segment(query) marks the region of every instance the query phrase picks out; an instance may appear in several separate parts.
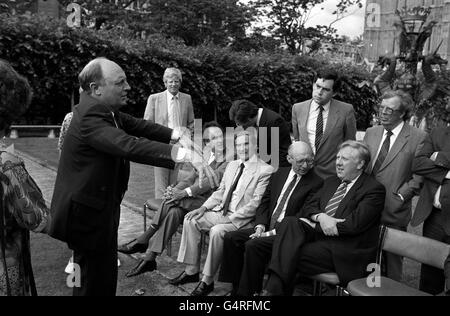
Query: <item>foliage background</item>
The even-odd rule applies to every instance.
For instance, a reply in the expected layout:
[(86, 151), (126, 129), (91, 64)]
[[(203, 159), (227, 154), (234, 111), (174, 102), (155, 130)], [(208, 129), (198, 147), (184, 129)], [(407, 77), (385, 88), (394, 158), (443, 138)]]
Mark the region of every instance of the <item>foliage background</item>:
[(287, 53), (243, 53), (235, 52), (230, 48), (219, 47), (212, 44), (205, 44), (194, 47), (189, 47), (180, 42), (155, 35), (143, 40), (127, 39), (123, 30), (111, 29), (107, 30), (73, 29), (68, 28), (63, 21), (56, 21), (34, 17), (0, 15), (0, 58), (10, 61), (17, 70), (29, 79), (35, 94), (32, 105), (22, 120), (28, 124), (57, 124), (61, 122), (65, 114), (71, 110), (71, 103), (77, 102), (78, 90), (77, 75), (86, 63), (95, 57), (104, 56), (115, 61), (124, 68), (132, 88), (129, 104), (124, 110), (138, 117), (142, 117), (148, 96), (152, 93), (163, 91), (162, 75), (166, 67), (172, 66), (179, 67), (183, 73), (183, 82), (182, 91), (192, 95), (196, 117), (201, 117), (204, 121), (216, 119), (223, 124), (229, 125), (228, 110), (233, 100), (247, 98), (260, 105), (265, 106), (278, 112), (287, 120), (291, 121), (291, 108), (293, 104), (310, 98), (315, 70), (331, 67), (337, 70), (346, 77), (344, 87), (336, 98), (353, 104), (357, 113), (358, 129), (366, 129), (369, 125), (377, 97), (370, 86), (360, 84), (369, 78), (369, 74), (352, 66), (343, 64), (329, 64), (325, 59), (294, 56)]

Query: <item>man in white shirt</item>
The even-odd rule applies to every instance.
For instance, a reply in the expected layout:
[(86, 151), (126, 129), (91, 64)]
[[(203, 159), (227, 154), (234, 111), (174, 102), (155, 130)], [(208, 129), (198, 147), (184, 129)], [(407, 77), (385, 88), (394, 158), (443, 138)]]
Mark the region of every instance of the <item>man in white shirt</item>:
[(378, 235), (380, 219), (385, 196), (385, 187), (363, 171), (370, 162), (370, 154), (366, 145), (362, 143), (353, 141), (347, 141), (342, 144), (336, 157), (336, 176), (326, 179), (323, 186), (309, 203), (303, 207), (302, 214), (306, 219), (300, 219), (296, 217), (287, 217), (278, 225), (269, 266), (269, 277), (262, 295), (290, 295), (295, 284), (297, 273), (301, 276), (312, 276), (317, 274), (334, 272), (338, 275), (340, 283), (344, 288), (349, 281), (365, 276), (368, 265), (375, 259), (378, 241)]
[[(182, 75), (180, 70), (176, 68), (166, 68), (163, 78), (164, 84), (167, 90), (160, 93), (150, 95), (148, 99), (147, 105), (145, 110), (144, 119), (173, 129), (180, 128), (186, 128), (192, 132), (194, 127), (194, 113), (191, 96), (179, 91), (182, 83)], [(155, 167), (154, 171), (155, 183), (155, 199), (162, 199), (166, 189), (170, 184), (174, 184), (177, 180), (177, 171), (163, 168)]]
[(335, 174), (335, 155), (340, 144), (347, 140), (356, 140), (356, 120), (353, 105), (333, 99), (338, 93), (343, 81), (336, 72), (332, 71), (317, 74), (313, 86), (312, 99), (301, 103), (294, 104), (292, 111), (292, 124), (294, 139), (309, 143), (312, 148), (315, 155), (315, 169), (317, 174), (324, 179)]
[[(369, 128), (366, 132), (364, 139), (370, 150), (372, 163), (368, 167), (367, 172), (372, 175), (385, 186), (387, 192), (385, 204), (381, 222), (390, 227), (401, 230), (406, 231), (412, 215), (412, 198), (419, 193), (423, 181), (422, 177), (413, 174), (413, 162), (423, 144), (426, 133), (406, 123), (414, 103), (410, 95), (405, 92), (400, 90), (386, 92), (382, 97), (379, 114), (382, 125)], [(403, 258), (387, 252), (385, 257), (387, 277), (401, 282), (402, 277), (402, 270)]]
[[(416, 226), (423, 223), (423, 236), (450, 244), (450, 127), (447, 123), (447, 126), (434, 129), (426, 138), (424, 145), (415, 159), (413, 168), (414, 172), (424, 177), (424, 185), (412, 220), (411, 225)], [(444, 289), (444, 274), (442, 270), (422, 264), (420, 286), (420, 290), (434, 294), (441, 293)], [(447, 277), (447, 291), (450, 287), (450, 266), (447, 265), (446, 269)], [(450, 116), (450, 102), (446, 107), (449, 119)]]
[(234, 286), (231, 295), (248, 296), (261, 292), (265, 268), (270, 258), (273, 243), (276, 233), (276, 228), (283, 219), (289, 216), (302, 217), (301, 210), (304, 204), (309, 202), (317, 191), (322, 187), (323, 181), (313, 170), (314, 156), (308, 143), (300, 142), (295, 142), (289, 147), (287, 159), (291, 166), (280, 168), (271, 176), (269, 183), (256, 213), (255, 228), (243, 229), (225, 234), (224, 241), (224, 253), (220, 272), (219, 281), (230, 283)]
[(223, 238), (226, 232), (234, 231), (239, 229), (253, 227), (256, 210), (265, 191), (273, 168), (259, 159), (256, 153), (256, 135), (247, 131), (237, 133), (235, 141), (237, 154), (240, 159), (229, 162), (219, 187), (200, 208), (189, 213), (185, 216), (181, 241), (178, 257), (178, 261), (186, 264), (185, 270), (176, 278), (171, 280), (170, 284), (177, 285), (195, 281), (199, 279), (200, 263), (200, 252), (199, 245), (202, 231), (209, 231), (209, 243), (208, 252), (203, 272), (203, 278), (191, 294), (193, 296), (206, 296), (214, 289), (214, 277), (222, 260), (223, 246)]

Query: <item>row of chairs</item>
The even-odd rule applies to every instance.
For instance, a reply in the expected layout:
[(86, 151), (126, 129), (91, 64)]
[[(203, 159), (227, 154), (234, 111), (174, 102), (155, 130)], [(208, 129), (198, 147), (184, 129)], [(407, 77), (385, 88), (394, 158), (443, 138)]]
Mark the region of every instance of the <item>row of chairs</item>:
[[(444, 269), (445, 262), (450, 253), (450, 245), (431, 239), (391, 228), (382, 225), (380, 232), (379, 246), (378, 247), (376, 267), (382, 267), (382, 255), (383, 251), (399, 255), (440, 269)], [(363, 278), (351, 281), (345, 290), (340, 284), (339, 277), (334, 273), (327, 273), (314, 276), (314, 295), (321, 295), (323, 285), (326, 284), (336, 287), (336, 295), (341, 296), (345, 294), (353, 296), (432, 296), (429, 294), (421, 291), (404, 284), (382, 276), (380, 269), (376, 269), (373, 278)]]
[[(445, 262), (450, 253), (450, 245), (435, 240), (387, 227), (383, 225), (380, 230), (380, 235), (375, 268), (373, 279), (364, 278), (351, 281), (348, 285), (346, 289), (341, 286), (339, 278), (336, 273), (327, 273), (321, 274), (311, 277), (314, 283), (313, 290), (313, 295), (319, 296), (323, 293), (324, 285), (329, 285), (336, 288), (336, 296), (350, 295), (353, 296), (430, 296), (429, 294), (418, 290), (404, 284), (382, 276), (379, 268), (382, 264), (382, 255), (383, 251), (393, 253), (443, 270)], [(146, 222), (148, 210), (156, 212), (161, 204), (163, 200), (149, 199), (144, 205), (144, 232), (147, 226)], [(206, 244), (207, 234), (203, 232), (201, 240), (200, 248), (202, 251)], [(169, 257), (172, 253), (172, 242), (170, 240), (167, 246), (167, 253)]]

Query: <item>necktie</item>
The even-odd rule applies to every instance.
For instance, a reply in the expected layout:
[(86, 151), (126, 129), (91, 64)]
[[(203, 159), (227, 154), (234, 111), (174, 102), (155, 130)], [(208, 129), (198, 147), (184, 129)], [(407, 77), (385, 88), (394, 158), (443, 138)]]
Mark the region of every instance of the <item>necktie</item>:
[(335, 215), (338, 208), (341, 202), (344, 198), (345, 197), (348, 184), (347, 182), (343, 181), (339, 186), (333, 196), (329, 201), (325, 209), (325, 213), (330, 216), (332, 217)]
[(315, 145), (316, 153), (317, 153), (321, 140), (323, 136), (323, 113), (324, 109), (323, 106), (319, 106), (318, 111), (319, 109), (319, 113), (316, 124), (316, 130)]
[(287, 201), (289, 196), (294, 188), (295, 184), (297, 180), (297, 174), (295, 174), (293, 180), (292, 180), (287, 188), (284, 193), (281, 200), (271, 218), (270, 225), (270, 231), (274, 228), (276, 223), (282, 212)]
[(243, 172), (243, 170), (245, 166), (242, 162), (240, 165), (240, 169), (238, 174), (230, 189), (226, 198), (224, 204), (222, 211), (223, 211), (223, 216), (226, 216), (227, 212), (228, 214), (228, 210), (231, 200), (232, 196), (236, 188), (240, 178)]
[(180, 113), (179, 105), (177, 96), (173, 96), (171, 100), (172, 118), (173, 122), (173, 126), (174, 128), (179, 127), (181, 126)]
[(373, 168), (372, 173), (375, 176), (378, 172), (383, 163), (387, 156), (389, 152), (390, 146), (390, 139), (393, 134), (392, 131), (387, 131), (387, 135), (385, 141), (384, 141), (379, 153), (378, 157)]

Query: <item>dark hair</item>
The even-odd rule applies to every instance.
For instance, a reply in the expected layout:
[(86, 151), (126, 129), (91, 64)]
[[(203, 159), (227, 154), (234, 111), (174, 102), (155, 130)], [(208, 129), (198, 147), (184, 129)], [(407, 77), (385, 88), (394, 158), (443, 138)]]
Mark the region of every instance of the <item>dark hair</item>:
[(20, 117), (27, 109), (31, 101), (32, 95), (31, 88), (26, 78), (18, 74), (7, 61), (0, 59), (0, 130), (3, 130), (7, 129), (14, 119)]
[(317, 72), (314, 78), (314, 82), (315, 82), (319, 79), (328, 80), (332, 80), (334, 81), (333, 86), (333, 92), (339, 92), (342, 86), (342, 77), (334, 70), (329, 69), (325, 69)]
[(231, 120), (242, 125), (244, 125), (251, 119), (257, 116), (258, 112), (258, 108), (255, 104), (250, 101), (246, 100), (242, 99), (244, 100), (238, 100), (234, 101), (229, 111), (229, 115), (230, 119)]
[(217, 121), (210, 121), (203, 124), (203, 131), (207, 131), (205, 130), (211, 127), (216, 127), (222, 130), (222, 133), (224, 129), (223, 128)]

